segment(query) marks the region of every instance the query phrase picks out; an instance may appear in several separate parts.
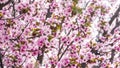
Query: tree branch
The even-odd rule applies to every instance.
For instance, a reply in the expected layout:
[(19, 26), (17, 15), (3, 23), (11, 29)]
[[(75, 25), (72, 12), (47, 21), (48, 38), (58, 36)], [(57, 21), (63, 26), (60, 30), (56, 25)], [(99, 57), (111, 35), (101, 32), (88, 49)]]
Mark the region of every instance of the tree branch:
[(111, 34), (114, 34), (114, 30), (118, 27), (120, 26), (120, 20), (118, 23), (118, 19), (116, 19), (116, 23), (115, 27), (111, 30)]
[(13, 13), (14, 19), (16, 17), (15, 14), (16, 16), (15, 5), (15, 4), (13, 0), (12, 1), (13, 6), (12, 4), (13, 9)]
[(9, 0), (5, 3), (0, 4), (0, 10), (2, 10), (2, 8), (11, 2), (13, 1), (11, 0)]
[(5, 68), (3, 67), (2, 56), (3, 58), (1, 51), (0, 52), (0, 68)]
[(50, 5), (47, 11), (46, 19), (51, 17), (52, 13), (51, 11), (50, 13)]
[(68, 49), (69, 47), (74, 41), (73, 41), (68, 45), (67, 46), (65, 50), (64, 50), (60, 57), (59, 59), (58, 57), (58, 61), (60, 61), (63, 56)]
[(115, 54), (115, 50), (113, 48), (111, 51), (111, 55), (110, 62), (113, 63), (114, 58)]
[(120, 10), (120, 5), (119, 7), (111, 18), (109, 22), (110, 26), (114, 20), (119, 14)]
[(39, 46), (39, 50), (43, 51), (42, 52), (42, 54), (38, 54), (37, 59), (42, 66), (43, 56), (44, 58), (45, 47), (46, 49), (45, 44), (41, 49)]

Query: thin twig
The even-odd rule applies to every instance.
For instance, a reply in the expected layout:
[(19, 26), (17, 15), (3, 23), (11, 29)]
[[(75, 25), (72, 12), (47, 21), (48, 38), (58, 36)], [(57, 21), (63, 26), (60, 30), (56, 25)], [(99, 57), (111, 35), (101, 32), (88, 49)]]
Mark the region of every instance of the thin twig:
[[(64, 45), (64, 42), (59, 49), (58, 52), (58, 57)], [(70, 30), (67, 35), (68, 36), (70, 34), (71, 30)]]
[(114, 30), (118, 27), (120, 26), (120, 20), (118, 23), (118, 17), (116, 20), (116, 24), (114, 28), (111, 30), (111, 34), (114, 34)]
[(74, 41), (73, 41), (68, 45), (67, 46), (65, 50), (64, 50), (60, 57), (59, 59), (58, 57), (58, 61), (60, 61), (63, 56), (68, 49), (69, 47)]
[(8, 20), (17, 19), (23, 16), (23, 14), (19, 15), (15, 17), (9, 18), (4, 18), (0, 19), (1, 20)]
[(16, 38), (20, 38), (20, 37), (23, 33), (29, 24), (28, 22), (22, 30), (22, 33)]
[(16, 17), (15, 14), (16, 16), (15, 5), (14, 0), (12, 0), (13, 8), (13, 13), (14, 19)]
[(0, 10), (3, 10), (1, 9), (7, 5), (13, 1), (11, 0), (9, 0), (5, 3), (0, 4)]
[(120, 5), (119, 7), (111, 18), (109, 22), (110, 26), (114, 20), (119, 14), (120, 10)]

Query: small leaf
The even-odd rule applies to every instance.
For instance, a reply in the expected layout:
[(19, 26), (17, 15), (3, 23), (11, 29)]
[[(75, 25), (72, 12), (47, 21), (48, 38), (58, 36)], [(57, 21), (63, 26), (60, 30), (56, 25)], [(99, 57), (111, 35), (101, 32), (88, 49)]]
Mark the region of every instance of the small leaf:
[(13, 26), (13, 21), (11, 19), (7, 19), (6, 27), (7, 26), (8, 27)]
[(33, 28), (32, 31), (33, 31), (32, 34), (34, 36), (38, 35), (40, 30), (39, 28)]
[(34, 68), (39, 68), (39, 61), (37, 60), (34, 65)]
[(36, 22), (37, 27), (40, 23), (38, 22)]
[(103, 27), (106, 23), (107, 22), (101, 22), (101, 24)]
[(29, 9), (30, 8), (25, 8), (21, 10), (20, 13), (20, 14), (24, 13), (28, 13)]
[(100, 8), (99, 6), (96, 6), (95, 9), (96, 10)]
[(41, 29), (37, 28), (33, 28), (32, 31), (39, 31)]
[(50, 35), (48, 37), (48, 41), (50, 41), (53, 37), (54, 36)]
[(80, 67), (81, 68), (81, 64), (79, 63), (78, 62), (77, 67)]
[(80, 32), (78, 32), (77, 36), (80, 36)]
[(91, 23), (87, 22), (84, 24), (84, 26), (89, 27), (91, 27)]
[(48, 53), (49, 51), (50, 50), (45, 50), (45, 53)]
[(76, 7), (77, 6), (72, 6), (72, 10), (75, 15), (77, 13), (82, 14), (82, 8)]
[(87, 32), (88, 35), (92, 34), (90, 33), (92, 32)]
[(89, 63), (95, 63), (96, 61), (96, 59), (94, 58), (87, 61)]
[(3, 13), (1, 11), (0, 13), (0, 18), (4, 17), (3, 16)]
[(57, 25), (57, 30), (61, 30), (62, 26), (61, 25)]
[(24, 45), (25, 43), (25, 41), (21, 41), (21, 44)]
[(81, 8), (77, 8), (77, 12), (81, 14), (82, 14), (82, 9)]
[(73, 3), (74, 1), (77, 5), (78, 1), (79, 0), (73, 0)]
[(20, 48), (20, 44), (16, 44), (16, 46), (14, 46)]
[(71, 64), (77, 64), (76, 60), (78, 59), (75, 58), (71, 58), (70, 61)]
[(85, 57), (82, 55), (81, 54), (80, 59), (83, 59)]

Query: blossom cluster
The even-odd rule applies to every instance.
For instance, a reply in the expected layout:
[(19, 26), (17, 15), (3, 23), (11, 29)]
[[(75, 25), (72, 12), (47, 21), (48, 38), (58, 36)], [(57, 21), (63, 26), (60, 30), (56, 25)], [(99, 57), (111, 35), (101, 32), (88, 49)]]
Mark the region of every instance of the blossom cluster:
[[(102, 1), (104, 0), (0, 0), (0, 64), (0, 68), (6, 67), (9, 68), (63, 68), (119, 68), (120, 66), (120, 38), (119, 15), (120, 7), (117, 2), (118, 0), (108, 0)], [(112, 11), (111, 10), (115, 9), (115, 11), (110, 12)], [(118, 5), (113, 5), (113, 4), (117, 4)]]

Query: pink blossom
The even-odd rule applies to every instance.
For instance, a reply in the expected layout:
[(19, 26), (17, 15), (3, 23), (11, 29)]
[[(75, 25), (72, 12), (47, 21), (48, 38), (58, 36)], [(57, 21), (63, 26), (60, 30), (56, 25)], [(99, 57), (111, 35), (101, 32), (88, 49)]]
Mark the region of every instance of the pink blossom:
[(9, 0), (0, 0), (1, 5), (3, 3), (5, 3)]

